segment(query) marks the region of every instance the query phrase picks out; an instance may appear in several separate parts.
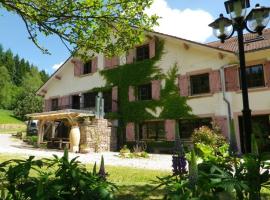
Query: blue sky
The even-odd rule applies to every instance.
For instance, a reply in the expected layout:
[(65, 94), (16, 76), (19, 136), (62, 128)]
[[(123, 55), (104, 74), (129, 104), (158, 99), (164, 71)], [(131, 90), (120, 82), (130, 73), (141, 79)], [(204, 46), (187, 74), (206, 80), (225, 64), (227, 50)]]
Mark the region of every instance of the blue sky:
[[(208, 29), (207, 24), (217, 17), (222, 11), (225, 15), (224, 0), (154, 0), (154, 5), (149, 11), (149, 13), (155, 13), (163, 17), (160, 22), (160, 27), (156, 27), (156, 30), (162, 32), (197, 41), (204, 42), (215, 40), (215, 39), (211, 34), (211, 30)], [(24, 26), (24, 25), (19, 17), (0, 8), (0, 44), (2, 44), (5, 49), (11, 49), (16, 54), (42, 69), (46, 70), (50, 74), (55, 70), (57, 66), (69, 57), (69, 52), (59, 40), (55, 37), (45, 37), (41, 36), (39, 41), (44, 46), (49, 49), (51, 55), (44, 54), (28, 39), (28, 35)], [(270, 0), (257, 0), (255, 1), (251, 0), (251, 6), (254, 7), (255, 3), (259, 3), (265, 6), (270, 6)]]

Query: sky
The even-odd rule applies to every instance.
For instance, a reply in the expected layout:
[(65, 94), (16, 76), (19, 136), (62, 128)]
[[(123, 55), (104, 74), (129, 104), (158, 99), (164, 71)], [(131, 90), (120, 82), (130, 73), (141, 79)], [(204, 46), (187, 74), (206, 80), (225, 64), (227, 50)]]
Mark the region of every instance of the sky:
[[(159, 21), (159, 27), (155, 27), (154, 30), (160, 32), (203, 43), (216, 40), (212, 34), (212, 30), (207, 26), (218, 17), (221, 12), (225, 14), (224, 1), (222, 0), (154, 0), (153, 6), (145, 12), (152, 14), (156, 14), (162, 18)], [(51, 55), (44, 54), (28, 39), (28, 35), (22, 20), (17, 16), (4, 10), (0, 6), (0, 42), (5, 50), (10, 49), (16, 54), (38, 67), (39, 69), (44, 70), (51, 75), (69, 56), (69, 52), (59, 39), (54, 36), (47, 37), (41, 36), (39, 38), (39, 42), (50, 51)], [(261, 5), (270, 7), (270, 0), (251, 0), (251, 8), (255, 6), (256, 3), (260, 3)]]

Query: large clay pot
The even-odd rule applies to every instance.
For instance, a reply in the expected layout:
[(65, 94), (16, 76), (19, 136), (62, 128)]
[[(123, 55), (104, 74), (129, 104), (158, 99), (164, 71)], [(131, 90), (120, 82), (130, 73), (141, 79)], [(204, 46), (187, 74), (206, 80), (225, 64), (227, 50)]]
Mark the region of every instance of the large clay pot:
[(80, 136), (80, 130), (78, 126), (72, 126), (70, 132), (70, 150), (73, 152), (79, 152)]

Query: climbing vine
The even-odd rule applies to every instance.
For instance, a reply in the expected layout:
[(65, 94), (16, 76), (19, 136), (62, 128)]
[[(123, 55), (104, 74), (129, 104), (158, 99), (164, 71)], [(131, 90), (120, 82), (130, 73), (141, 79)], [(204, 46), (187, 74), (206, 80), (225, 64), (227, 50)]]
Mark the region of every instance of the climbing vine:
[[(116, 68), (101, 71), (100, 74), (106, 79), (106, 86), (102, 88), (94, 88), (95, 91), (103, 91), (116, 86), (118, 87), (118, 113), (109, 113), (105, 116), (108, 118), (117, 118), (119, 121), (119, 126), (123, 128), (125, 127), (127, 122), (132, 122), (139, 123), (146, 120), (159, 119), (178, 119), (191, 116), (191, 109), (186, 102), (186, 97), (179, 96), (179, 90), (176, 84), (178, 70), (178, 66), (175, 64), (165, 75), (161, 69), (156, 66), (156, 62), (160, 60), (163, 53), (164, 45), (164, 41), (156, 37), (155, 40), (155, 56), (149, 60), (137, 61), (131, 64), (122, 65)], [(147, 84), (153, 80), (163, 80), (165, 83), (160, 92), (160, 99), (156, 100), (136, 101), (130, 102), (128, 97), (129, 91), (129, 87), (132, 86), (135, 88), (143, 84)]]

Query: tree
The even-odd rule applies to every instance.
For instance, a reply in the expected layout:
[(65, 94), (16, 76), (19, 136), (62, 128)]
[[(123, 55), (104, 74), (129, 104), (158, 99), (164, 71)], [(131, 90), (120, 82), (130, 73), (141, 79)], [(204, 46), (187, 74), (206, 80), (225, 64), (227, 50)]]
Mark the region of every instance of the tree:
[(4, 66), (0, 66), (0, 100), (0, 108), (7, 108), (11, 105), (10, 104), (12, 97), (12, 83), (10, 77), (10, 76), (6, 67)]
[(34, 68), (31, 68), (30, 72), (26, 72), (26, 73), (23, 78), (22, 83), (22, 88), (24, 91), (25, 92), (34, 92), (43, 84), (40, 73), (36, 67), (32, 67)]
[(92, 50), (98, 53), (102, 52), (109, 55), (116, 54), (127, 50), (142, 40), (142, 36), (145, 30), (150, 30), (150, 28), (157, 24), (157, 16), (149, 16), (143, 11), (152, 4), (153, 0), (71, 0), (53, 0), (49, 1), (39, 0), (0, 0), (0, 6), (11, 12), (18, 14), (22, 18), (30, 37), (34, 44), (38, 47), (45, 53), (49, 53), (48, 50), (40, 46), (37, 40), (38, 33), (42, 33), (46, 36), (56, 34), (69, 50), (76, 50), (80, 49), (80, 52), (86, 52), (86, 50)]
[(49, 75), (44, 71), (46, 70), (42, 70), (41, 72), (40, 70), (40, 74), (42, 82), (44, 83), (49, 79)]
[(27, 92), (23, 92), (19, 97), (20, 97), (16, 103), (14, 111), (14, 115), (18, 118), (22, 120), (26, 120), (26, 114), (34, 113), (38, 112), (42, 112), (42, 105), (43, 103), (42, 98), (35, 95), (35, 92), (31, 91)]

